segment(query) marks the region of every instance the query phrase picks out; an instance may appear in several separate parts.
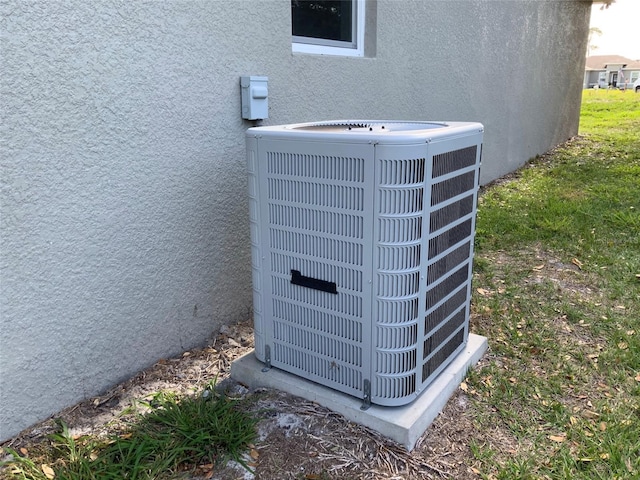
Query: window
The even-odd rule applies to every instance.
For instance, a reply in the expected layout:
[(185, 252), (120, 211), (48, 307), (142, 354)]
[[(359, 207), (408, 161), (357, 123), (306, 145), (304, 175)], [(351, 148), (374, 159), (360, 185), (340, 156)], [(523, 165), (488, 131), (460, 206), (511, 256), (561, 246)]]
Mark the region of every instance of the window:
[(327, 55), (364, 56), (364, 0), (291, 0), (292, 26), (292, 52), (323, 54)]

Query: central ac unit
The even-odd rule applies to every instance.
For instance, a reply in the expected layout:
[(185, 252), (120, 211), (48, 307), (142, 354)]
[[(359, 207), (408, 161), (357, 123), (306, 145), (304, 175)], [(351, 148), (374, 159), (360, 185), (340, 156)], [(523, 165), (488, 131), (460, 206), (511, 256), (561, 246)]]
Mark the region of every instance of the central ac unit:
[(351, 120), (249, 128), (247, 137), (254, 304), (255, 353), (259, 361), (362, 399), (365, 407), (372, 403), (387, 406), (403, 405), (413, 401), (465, 346), (468, 336), (474, 233), (483, 129), (480, 123), (444, 122), (413, 122)]

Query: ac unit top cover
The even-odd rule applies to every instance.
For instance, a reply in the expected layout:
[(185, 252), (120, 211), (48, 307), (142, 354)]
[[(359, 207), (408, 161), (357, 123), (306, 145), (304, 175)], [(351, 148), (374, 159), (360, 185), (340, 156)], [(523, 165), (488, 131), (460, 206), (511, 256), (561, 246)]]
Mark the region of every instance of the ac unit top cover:
[(450, 139), (458, 135), (468, 135), (473, 132), (484, 132), (483, 124), (472, 122), (450, 122), (418, 121), (414, 122), (369, 120), (333, 120), (331, 121), (303, 123), (286, 125), (254, 127), (247, 130), (247, 135), (251, 137), (269, 136), (271, 138), (281, 138), (285, 140), (301, 140), (358, 143), (394, 144), (429, 143), (444, 137)]

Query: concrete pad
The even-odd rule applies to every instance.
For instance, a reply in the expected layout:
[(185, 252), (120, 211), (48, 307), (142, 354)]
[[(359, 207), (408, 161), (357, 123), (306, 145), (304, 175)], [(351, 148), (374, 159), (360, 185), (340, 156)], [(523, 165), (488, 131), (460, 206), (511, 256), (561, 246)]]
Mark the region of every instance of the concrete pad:
[(440, 412), (463, 380), (469, 368), (476, 364), (487, 349), (487, 338), (470, 333), (466, 347), (415, 401), (407, 405), (399, 407), (385, 407), (373, 405), (365, 411), (361, 410), (362, 400), (329, 388), (276, 368), (263, 372), (264, 364), (257, 360), (252, 351), (232, 362), (231, 377), (238, 382), (252, 388), (264, 387), (278, 389), (314, 402), (342, 415), (349, 420), (368, 427), (404, 446), (408, 451), (412, 450), (418, 440)]

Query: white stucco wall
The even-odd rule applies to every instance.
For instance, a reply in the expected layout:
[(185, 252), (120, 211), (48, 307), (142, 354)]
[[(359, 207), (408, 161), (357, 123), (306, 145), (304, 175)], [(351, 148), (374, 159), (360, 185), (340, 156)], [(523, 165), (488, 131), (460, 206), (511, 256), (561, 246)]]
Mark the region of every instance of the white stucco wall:
[(377, 19), (367, 32), (367, 58), (339, 58), (291, 54), (289, 1), (101, 1), (67, 0), (50, 1), (0, 0), (1, 113), (0, 376), (0, 440), (65, 407), (103, 390), (157, 361), (204, 342), (220, 325), (247, 318), (251, 304), (249, 243), (244, 162), (244, 130), (253, 124), (240, 120), (240, 75), (268, 75), (271, 115), (264, 125), (341, 118), (481, 121), (486, 125), (483, 182), (494, 179), (577, 132), (590, 4), (582, 1), (474, 1), (382, 0), (368, 4)]

